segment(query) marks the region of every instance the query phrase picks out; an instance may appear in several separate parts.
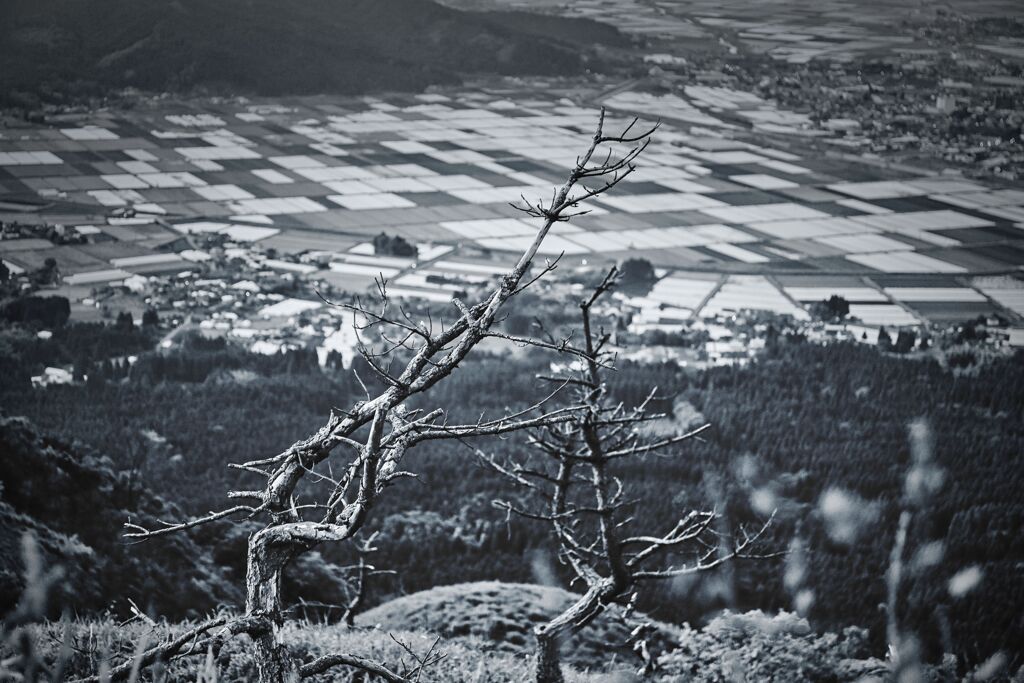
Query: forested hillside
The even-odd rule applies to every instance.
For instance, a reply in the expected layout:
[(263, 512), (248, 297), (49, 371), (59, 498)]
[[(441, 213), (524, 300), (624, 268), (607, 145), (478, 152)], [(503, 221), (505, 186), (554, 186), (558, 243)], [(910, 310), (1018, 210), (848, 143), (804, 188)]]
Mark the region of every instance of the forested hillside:
[(0, 612), (7, 613), (14, 607), (24, 587), (21, 546), (23, 533), (34, 532), (45, 562), (62, 567), (64, 574), (52, 602), (86, 613), (98, 613), (112, 607), (123, 611), (129, 598), (157, 611), (179, 611), (181, 616), (197, 616), (220, 602), (232, 603), (242, 599), (237, 580), (213, 559), (210, 549), (183, 535), (166, 543), (147, 547), (127, 546), (121, 539), (121, 526), (130, 519), (145, 523), (180, 515), (181, 510), (153, 493), (131, 472), (113, 472), (110, 460), (39, 435), (24, 418), (0, 418)]
[[(869, 626), (876, 655), (884, 642), (885, 579), (904, 482), (910, 464), (909, 425), (922, 417), (930, 427), (936, 464), (946, 474), (938, 500), (910, 527), (909, 554), (935, 539), (945, 542), (944, 562), (908, 574), (899, 609), (904, 624), (924, 637), (933, 658), (949, 647), (976, 663), (999, 648), (1016, 655), (1024, 638), (1024, 589), (1019, 580), (1024, 547), (1018, 533), (1022, 522), (1020, 453), (1024, 452), (1024, 362), (1020, 355), (991, 363), (972, 374), (954, 374), (931, 360), (909, 360), (860, 346), (781, 343), (745, 369), (720, 368), (694, 374), (673, 366), (620, 365), (610, 389), (626, 403), (636, 403), (657, 383), (663, 408), (702, 417), (714, 425), (702, 442), (686, 442), (672, 458), (649, 458), (625, 473), (653, 530), (670, 525), (682, 508), (718, 506), (735, 525), (763, 514), (765, 505), (778, 510), (767, 549), (785, 550), (798, 537), (806, 546), (805, 586), (814, 598), (803, 605), (816, 625), (837, 631), (850, 624)], [(194, 513), (215, 508), (228, 488), (244, 488), (245, 478), (226, 469), (226, 463), (272, 454), (318, 428), (330, 408), (362, 394), (349, 373), (317, 369), (302, 360), (250, 361), (236, 352), (210, 350), (187, 357), (143, 357), (128, 376), (42, 390), (6, 384), (0, 402), (7, 414), (26, 414), (42, 428), (100, 449), (148, 486)], [(368, 529), (380, 531), (374, 563), (399, 574), (371, 580), (368, 606), (404, 592), (472, 580), (536, 581), (539, 565), (557, 573), (544, 526), (505, 517), (490, 501), (509, 495), (503, 481), (479, 466), (466, 446), (422, 444), (406, 463), (422, 477), (381, 498)], [(675, 582), (646, 594), (640, 606), (662, 621), (698, 621), (720, 607), (793, 609), (795, 596), (783, 586), (785, 559), (738, 561), (731, 569), (695, 582)], [(534, 378), (552, 359), (539, 354), (515, 361), (482, 356), (468, 362), (431, 395), (431, 405), (451, 406), (456, 417), (474, 418), (526, 403), (545, 390)], [(866, 511), (860, 527), (838, 540), (827, 524), (836, 496)], [(955, 598), (946, 587), (952, 574), (975, 565), (983, 577), (975, 590)], [(519, 454), (525, 448), (513, 439), (479, 443), (484, 448)], [(238, 568), (243, 558), (222, 549), (219, 559)], [(347, 551), (329, 549), (324, 556), (345, 564)], [(213, 372), (216, 357), (231, 371)], [(213, 543), (217, 533), (209, 528), (201, 538)]]
[[(974, 375), (954, 375), (931, 360), (914, 361), (878, 354), (874, 349), (851, 345), (801, 346), (777, 349), (748, 370), (715, 369), (698, 377), (684, 395), (715, 424), (715, 438), (694, 447), (690, 461), (696, 468), (704, 459), (732, 465), (749, 453), (753, 463), (747, 486), (736, 484), (735, 497), (747, 496), (760, 485), (777, 493), (776, 502), (809, 543), (807, 574), (817, 597), (809, 613), (823, 623), (870, 625), (877, 642), (881, 642), (885, 594), (883, 576), (893, 542), (903, 482), (911, 462), (908, 426), (923, 417), (933, 434), (935, 460), (944, 473), (942, 490), (931, 509), (911, 527), (910, 547), (919, 549), (930, 539), (944, 542), (944, 562), (914, 575), (901, 609), (931, 645), (933, 657), (946, 638), (955, 650), (977, 659), (1001, 646), (1015, 651), (1024, 640), (1024, 588), (1019, 579), (1024, 547), (1018, 533), (1024, 519), (1020, 458), (1024, 448), (1024, 358), (1021, 354), (986, 366)], [(828, 536), (821, 520), (828, 512), (821, 497), (829, 487), (840, 487), (878, 517), (845, 545)], [(952, 599), (946, 587), (951, 576), (970, 564), (983, 566), (983, 579), (977, 590), (959, 599)], [(762, 565), (752, 564), (749, 571), (770, 587), (771, 578)], [(760, 600), (779, 592), (746, 591), (746, 599)]]

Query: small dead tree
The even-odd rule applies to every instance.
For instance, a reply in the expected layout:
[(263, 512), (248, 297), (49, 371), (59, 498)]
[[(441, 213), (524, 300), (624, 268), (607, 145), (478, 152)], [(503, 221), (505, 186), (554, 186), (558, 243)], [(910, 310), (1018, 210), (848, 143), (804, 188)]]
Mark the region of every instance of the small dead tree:
[[(522, 411), (470, 424), (449, 424), (445, 409), (415, 410), (408, 405), (450, 375), (484, 338), (499, 337), (584, 358), (586, 353), (563, 344), (509, 336), (492, 329), (504, 304), (556, 267), (557, 258), (534, 273), (530, 273), (542, 243), (555, 224), (587, 212), (578, 203), (608, 191), (634, 170), (634, 161), (646, 147), (654, 128), (635, 133), (636, 118), (618, 135), (606, 135), (604, 110), (587, 149), (549, 200), (516, 207), (539, 220), (538, 230), (513, 268), (479, 302), (471, 305), (453, 299), (458, 316), (448, 324), (416, 319), (407, 311), (391, 304), (383, 279), (378, 284), (380, 304), (372, 308), (359, 302), (334, 304), (351, 312), (357, 336), (372, 331), (382, 342), (373, 348), (361, 342), (358, 351), (387, 388), (344, 410), (334, 410), (318, 432), (275, 455), (231, 466), (265, 481), (261, 489), (233, 491), (227, 497), (245, 502), (196, 518), (154, 529), (128, 524), (127, 539), (142, 542), (220, 520), (259, 519), (266, 525), (249, 538), (247, 554), (246, 601), (244, 616), (214, 618), (170, 641), (144, 651), (135, 660), (110, 670), (113, 681), (129, 675), (133, 667), (218, 648), (225, 639), (243, 633), (253, 638), (253, 655), (258, 678), (263, 683), (278, 683), (308, 677), (340, 665), (358, 668), (388, 681), (407, 681), (410, 675), (396, 673), (379, 664), (348, 654), (329, 655), (304, 664), (289, 654), (279, 635), (284, 618), (280, 593), (282, 573), (290, 561), (324, 543), (351, 541), (363, 526), (383, 489), (412, 474), (402, 469), (404, 455), (421, 441), (501, 435), (524, 429), (551, 426), (572, 419), (578, 405), (547, 410), (550, 395)], [(331, 493), (317, 498), (314, 485), (326, 483)], [(349, 453), (348, 459), (332, 457), (339, 446)]]
[(365, 597), (367, 580), (372, 577), (397, 574), (392, 570), (379, 569), (367, 562), (367, 557), (378, 549), (372, 545), (379, 532), (374, 532), (370, 537), (362, 541), (357, 547), (358, 561), (356, 565), (352, 567), (353, 576), (346, 588), (347, 597), (342, 618), (343, 623), (350, 627), (354, 626), (354, 620), (356, 615), (362, 607)]
[[(292, 613), (307, 621), (313, 618), (322, 620), (326, 623), (334, 621), (353, 628), (355, 616), (362, 610), (366, 596), (368, 581), (374, 577), (389, 576), (397, 576), (397, 571), (378, 568), (367, 560), (379, 549), (373, 544), (380, 532), (374, 531), (369, 537), (361, 539), (355, 543), (356, 562), (350, 565), (338, 567), (338, 571), (345, 576), (338, 581), (338, 587), (342, 594), (338, 602), (307, 601), (300, 596), (297, 604), (292, 609)], [(306, 559), (314, 562), (319, 560), (319, 556)]]
[[(619, 276), (614, 266), (590, 297), (580, 302), (583, 347), (573, 349), (580, 372), (563, 376), (541, 376), (546, 380), (574, 386), (578, 404), (584, 407), (569, 420), (530, 431), (529, 442), (536, 451), (525, 461), (501, 460), (477, 450), (481, 460), (524, 491), (524, 502), (495, 501), (495, 505), (523, 518), (548, 522), (558, 542), (560, 561), (572, 570), (574, 584), (580, 584), (585, 592), (563, 612), (533, 629), (537, 642), (535, 678), (538, 683), (561, 683), (560, 645), (565, 638), (582, 629), (613, 603), (632, 608), (641, 584), (711, 570), (735, 558), (746, 556), (770, 523), (770, 519), (751, 533), (743, 529), (725, 545), (714, 525), (720, 516), (714, 511), (688, 511), (667, 533), (655, 534), (635, 530), (643, 521), (643, 513), (629, 496), (629, 487), (613, 473), (620, 461), (663, 452), (707, 430), (709, 425), (671, 436), (659, 437), (645, 433), (645, 423), (663, 416), (648, 411), (656, 390), (652, 390), (640, 405), (630, 409), (610, 398), (602, 373), (612, 367), (613, 354), (608, 348), (611, 334), (595, 329), (591, 311), (599, 298), (613, 288)], [(635, 649), (643, 655), (645, 644), (639, 641)]]

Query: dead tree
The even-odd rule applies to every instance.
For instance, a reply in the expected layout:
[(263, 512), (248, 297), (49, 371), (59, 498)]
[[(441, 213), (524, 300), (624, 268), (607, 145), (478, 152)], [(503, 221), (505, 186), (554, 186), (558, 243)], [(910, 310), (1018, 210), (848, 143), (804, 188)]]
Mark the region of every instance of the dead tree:
[[(344, 410), (334, 410), (319, 431), (275, 455), (232, 466), (263, 479), (263, 488), (228, 492), (239, 504), (179, 523), (148, 529), (129, 523), (127, 538), (138, 543), (220, 520), (258, 519), (266, 525), (248, 539), (245, 615), (215, 618), (171, 641), (145, 651), (135, 660), (144, 665), (219, 645), (225, 638), (244, 633), (252, 637), (254, 661), (260, 682), (275, 683), (311, 676), (338, 664), (359, 668), (389, 681), (406, 680), (406, 676), (351, 655), (331, 655), (303, 664), (292, 657), (278, 635), (284, 618), (281, 601), (281, 576), (289, 562), (323, 543), (350, 541), (361, 530), (382, 490), (411, 473), (402, 469), (403, 456), (415, 445), (426, 440), (480, 437), (554, 425), (571, 419), (578, 405), (547, 410), (548, 397), (522, 411), (470, 424), (449, 424), (445, 409), (415, 410), (408, 405), (450, 375), (483, 339), (496, 336), (584, 358), (585, 352), (544, 340), (514, 338), (492, 329), (504, 304), (556, 267), (557, 259), (531, 273), (541, 244), (555, 224), (587, 212), (578, 203), (608, 191), (634, 170), (634, 161), (647, 145), (654, 128), (634, 133), (636, 118), (620, 135), (606, 135), (604, 110), (587, 149), (549, 200), (516, 207), (539, 220), (537, 232), (512, 269), (475, 305), (453, 300), (458, 316), (447, 324), (414, 318), (407, 310), (391, 305), (383, 279), (378, 284), (380, 303), (372, 308), (359, 302), (334, 304), (352, 312), (357, 335), (373, 332), (381, 342), (373, 346), (361, 343), (357, 350), (387, 388)], [(112, 670), (114, 680), (130, 674), (132, 662)], [(330, 495), (316, 498), (315, 485), (327, 483)], [(333, 456), (340, 447), (349, 457)]]
[[(610, 333), (595, 329), (591, 311), (599, 298), (613, 288), (619, 276), (614, 266), (590, 297), (580, 302), (583, 347), (573, 348), (579, 373), (541, 378), (574, 387), (578, 404), (584, 407), (572, 419), (530, 431), (529, 441), (535, 452), (524, 462), (502, 460), (476, 450), (483, 462), (513, 482), (525, 493), (523, 502), (495, 501), (495, 505), (512, 514), (549, 524), (558, 543), (560, 561), (571, 569), (574, 584), (579, 584), (585, 591), (568, 609), (533, 629), (537, 643), (535, 678), (538, 683), (562, 682), (559, 646), (566, 637), (584, 628), (613, 603), (632, 608), (641, 583), (711, 570), (732, 559), (745, 556), (767, 527), (770, 519), (750, 534), (743, 529), (724, 546), (715, 524), (719, 516), (715, 511), (691, 511), (683, 515), (669, 531), (660, 534), (637, 530), (644, 520), (627, 484), (613, 473), (623, 460), (661, 454), (708, 429), (709, 425), (671, 436), (658, 437), (645, 434), (645, 424), (662, 416), (648, 411), (655, 389), (634, 409), (610, 399), (603, 375), (613, 365), (613, 354), (609, 349)], [(637, 643), (639, 652), (645, 652), (644, 643)]]

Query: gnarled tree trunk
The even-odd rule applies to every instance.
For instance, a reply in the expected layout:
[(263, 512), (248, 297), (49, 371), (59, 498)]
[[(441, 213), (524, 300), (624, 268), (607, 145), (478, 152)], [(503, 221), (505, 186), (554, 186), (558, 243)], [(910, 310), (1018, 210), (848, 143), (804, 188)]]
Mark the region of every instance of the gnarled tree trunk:
[(537, 642), (535, 677), (536, 683), (563, 683), (564, 679), (561, 670), (559, 634), (548, 629), (547, 624), (533, 629)]
[(572, 605), (549, 622), (535, 627), (534, 632), (537, 642), (536, 669), (536, 683), (562, 683), (563, 678), (560, 666), (560, 644), (578, 630), (588, 624), (601, 613), (616, 591), (615, 583), (607, 579), (594, 585)]
[(281, 609), (281, 584), (282, 572), (295, 553), (294, 547), (275, 538), (274, 526), (251, 535), (249, 540), (247, 560), (247, 588), (246, 617), (264, 620), (267, 627), (251, 634), (254, 642), (254, 662), (259, 683), (288, 683), (298, 679), (297, 664), (289, 657), (286, 647), (280, 640), (279, 632), (283, 619)]

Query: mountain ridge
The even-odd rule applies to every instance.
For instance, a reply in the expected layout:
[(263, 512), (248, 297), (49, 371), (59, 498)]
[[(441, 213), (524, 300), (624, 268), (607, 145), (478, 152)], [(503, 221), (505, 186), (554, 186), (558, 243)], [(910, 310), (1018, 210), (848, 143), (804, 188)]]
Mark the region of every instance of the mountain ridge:
[(320, 94), (359, 94), (384, 90), (419, 91), (430, 85), (453, 84), (472, 74), (572, 76), (599, 65), (594, 46), (620, 47), (630, 44), (615, 28), (594, 21), (532, 15), (520, 12), (470, 12), (448, 8), (426, 0), (309, 0), (285, 6), (268, 0), (220, 0), (214, 4), (193, 0), (98, 0), (86, 4), (60, 0), (8, 0), (0, 18), (0, 92), (9, 100), (70, 97), (104, 93), (121, 88), (186, 93), (198, 90), (258, 95)]

